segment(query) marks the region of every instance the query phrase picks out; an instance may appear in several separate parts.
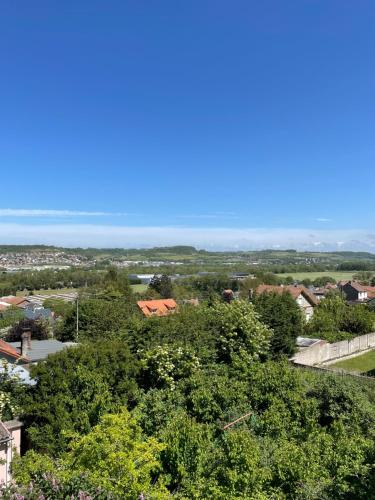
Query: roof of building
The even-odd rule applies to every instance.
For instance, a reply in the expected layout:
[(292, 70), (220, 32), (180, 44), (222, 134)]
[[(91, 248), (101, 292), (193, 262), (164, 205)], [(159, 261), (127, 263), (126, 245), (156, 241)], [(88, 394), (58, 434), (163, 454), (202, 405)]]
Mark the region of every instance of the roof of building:
[(30, 308), (25, 308), (24, 314), (27, 319), (37, 320), (38, 319), (44, 319), (49, 320), (53, 318), (53, 314), (51, 310), (41, 307), (40, 307), (32, 309)]
[(9, 376), (13, 378), (17, 378), (20, 383), (31, 386), (36, 384), (36, 382), (32, 377), (31, 379), (30, 372), (23, 366), (9, 362), (5, 365), (0, 362), (0, 373), (5, 373)]
[(145, 316), (164, 316), (169, 314), (177, 309), (177, 305), (174, 299), (157, 299), (159, 300), (138, 301), (137, 304)]
[(286, 292), (291, 294), (296, 300), (301, 294), (313, 305), (317, 305), (317, 300), (315, 296), (305, 287), (301, 285), (302, 286), (284, 286), (266, 285), (262, 284), (264, 285), (259, 285), (256, 289), (256, 293), (260, 294), (265, 293), (274, 293), (281, 294)]
[(24, 297), (20, 297), (9, 295), (11, 296), (5, 296), (0, 298), (0, 302), (9, 303), (7, 304), (13, 305), (18, 307), (22, 307), (26, 306), (29, 302), (30, 301), (26, 298)]
[(321, 341), (320, 339), (310, 338), (309, 338), (298, 336), (296, 340), (296, 345), (301, 348), (304, 348), (309, 347)]
[(340, 286), (343, 288), (348, 285), (352, 287), (354, 289), (359, 292), (366, 292), (366, 291), (365, 287), (358, 282), (354, 281), (347, 281), (345, 282), (340, 282)]
[[(31, 348), (29, 348), (27, 352), (27, 356), (30, 362), (35, 362), (40, 361), (46, 359), (49, 354), (53, 354), (61, 351), (70, 346), (55, 339), (49, 339), (47, 340), (31, 340)], [(18, 354), (21, 352), (21, 341), (11, 342), (9, 344), (12, 348), (16, 350)]]
[(9, 343), (5, 342), (5, 341), (0, 339), (0, 353), (4, 354), (8, 356), (12, 357), (17, 360), (21, 358), (21, 354)]
[(375, 286), (363, 286), (363, 287), (367, 292), (368, 298), (373, 299), (371, 298), (375, 298)]
[(3, 311), (9, 308), (10, 306), (11, 308), (11, 304), (4, 302), (1, 300), (0, 301), (0, 311)]
[(6, 427), (3, 422), (0, 421), (0, 442), (3, 441), (7, 441), (11, 438), (10, 433)]

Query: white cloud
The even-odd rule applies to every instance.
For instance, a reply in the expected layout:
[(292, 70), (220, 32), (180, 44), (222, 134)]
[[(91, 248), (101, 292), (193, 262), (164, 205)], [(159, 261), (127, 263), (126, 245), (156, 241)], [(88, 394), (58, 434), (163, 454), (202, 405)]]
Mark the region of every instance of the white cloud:
[(176, 215), (177, 218), (186, 219), (239, 219), (239, 218), (235, 213), (229, 212), (214, 212), (216, 213), (208, 214), (190, 214)]
[(316, 221), (321, 222), (332, 222), (332, 219), (326, 218), (322, 218), (323, 217), (319, 218), (316, 218)]
[(23, 244), (42, 243), (72, 247), (76, 246), (89, 247), (145, 247), (182, 244), (193, 245), (199, 248), (214, 249), (248, 249), (277, 248), (314, 249), (319, 241), (319, 250), (365, 250), (375, 252), (375, 243), (368, 231), (360, 230), (314, 230), (313, 235), (311, 229), (271, 228), (228, 228), (160, 227), (145, 227), (117, 226), (94, 224), (28, 224), (0, 223), (0, 244)]
[(87, 211), (65, 210), (55, 210), (33, 209), (18, 209), (0, 208), (0, 217), (74, 217), (87, 216), (91, 217), (102, 216), (125, 216), (131, 214), (121, 213), (115, 213), (96, 211)]

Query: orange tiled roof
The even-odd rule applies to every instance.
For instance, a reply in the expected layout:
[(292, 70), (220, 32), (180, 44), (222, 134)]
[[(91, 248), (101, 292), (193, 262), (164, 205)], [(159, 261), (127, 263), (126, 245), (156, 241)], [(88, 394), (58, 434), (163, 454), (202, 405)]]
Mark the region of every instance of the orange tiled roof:
[(138, 301), (137, 304), (145, 316), (164, 316), (169, 314), (177, 309), (177, 305), (174, 299), (160, 299), (158, 300)]
[(5, 302), (11, 305), (17, 306), (20, 307), (24, 306), (25, 304), (29, 302), (25, 297), (7, 296), (3, 297), (1, 297), (0, 300), (1, 302)]
[(302, 286), (285, 286), (263, 285), (259, 285), (256, 290), (256, 293), (260, 294), (265, 293), (276, 293), (281, 294), (285, 292), (290, 293), (295, 299), (301, 294), (313, 305), (317, 305), (317, 299), (313, 295), (306, 287)]
[(20, 353), (6, 342), (0, 339), (0, 353), (2, 353), (8, 355), (17, 359), (21, 358), (21, 357)]

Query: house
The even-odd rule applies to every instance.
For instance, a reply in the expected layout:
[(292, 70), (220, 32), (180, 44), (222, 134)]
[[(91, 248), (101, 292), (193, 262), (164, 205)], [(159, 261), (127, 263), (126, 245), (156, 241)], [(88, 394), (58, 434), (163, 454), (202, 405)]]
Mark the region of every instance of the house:
[(325, 298), (329, 293), (333, 290), (337, 289), (337, 286), (331, 283), (327, 283), (324, 287), (309, 287), (310, 292), (314, 295), (318, 302)]
[(375, 298), (375, 286), (362, 285), (362, 286), (367, 292), (368, 299), (370, 300)]
[(368, 299), (368, 292), (366, 287), (355, 281), (350, 281), (346, 282), (339, 282), (339, 288), (342, 293), (345, 297), (347, 301), (352, 302), (366, 302)]
[(11, 479), (10, 472), (10, 467), (13, 456), (15, 452), (20, 453), (21, 443), (21, 433), (22, 423), (18, 419), (5, 422), (0, 422), (0, 484), (2, 483), (8, 485)]
[(35, 320), (43, 320), (51, 322), (54, 320), (54, 315), (51, 309), (46, 308), (38, 306), (34, 304), (31, 305), (24, 309), (24, 316), (26, 319)]
[(16, 363), (19, 365), (26, 365), (30, 363), (36, 363), (45, 360), (48, 355), (57, 353), (68, 347), (75, 346), (76, 344), (72, 342), (63, 343), (55, 339), (39, 340), (31, 340), (31, 331), (24, 331), (20, 341), (12, 342), (6, 342), (0, 339), (0, 360), (4, 359), (12, 363)]
[[(0, 339), (0, 360), (3, 359), (11, 363), (19, 362), (21, 361), (25, 362), (25, 359), (21, 359), (22, 357), (19, 351), (12, 346), (8, 343), (3, 340)], [(28, 361), (26, 358), (26, 362)]]
[(9, 304), (9, 306), (14, 306), (23, 309), (29, 306), (30, 305), (30, 301), (25, 297), (19, 297), (11, 295), (9, 296), (5, 296), (0, 298), (0, 303), (1, 303)]
[(148, 317), (151, 316), (165, 316), (175, 312), (177, 309), (177, 303), (172, 299), (161, 299), (157, 300), (138, 301), (137, 304), (140, 309), (144, 315)]
[(25, 343), (23, 338), (20, 342), (9, 342), (8, 344), (20, 354), (23, 350), (24, 356), (24, 360), (26, 356), (29, 363), (36, 363), (45, 360), (48, 356), (48, 355), (57, 353), (63, 350), (68, 347), (74, 346), (76, 344), (72, 342), (68, 342), (64, 343), (59, 341), (55, 339), (39, 340), (31, 340), (28, 342), (26, 347), (21, 344)]
[(6, 302), (2, 302), (4, 301), (0, 300), (0, 312), (6, 311), (7, 309), (11, 307), (11, 304), (10, 304)]
[(255, 275), (247, 273), (239, 272), (235, 272), (229, 275), (230, 278), (237, 281), (242, 281), (249, 278), (250, 279), (254, 279), (255, 277)]
[(256, 290), (256, 294), (269, 293), (275, 293), (279, 294), (286, 293), (290, 293), (297, 303), (301, 309), (304, 314), (306, 321), (309, 321), (313, 315), (314, 311), (314, 307), (318, 304), (318, 300), (314, 296), (308, 289), (303, 286), (283, 286), (263, 285), (259, 285)]

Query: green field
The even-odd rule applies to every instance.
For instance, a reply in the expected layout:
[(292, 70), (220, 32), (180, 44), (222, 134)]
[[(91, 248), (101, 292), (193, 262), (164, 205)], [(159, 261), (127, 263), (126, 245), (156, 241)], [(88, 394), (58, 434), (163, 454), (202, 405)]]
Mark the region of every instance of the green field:
[(131, 285), (131, 289), (132, 288), (134, 292), (138, 292), (141, 293), (147, 290), (148, 286), (149, 285), (143, 284), (133, 284), (135, 285)]
[(278, 276), (283, 277), (291, 276), (295, 279), (299, 281), (309, 278), (313, 281), (315, 279), (324, 276), (328, 276), (333, 278), (337, 281), (344, 280), (348, 280), (352, 279), (354, 272), (350, 271), (325, 271), (323, 272), (306, 272), (288, 273), (278, 274)]
[(366, 375), (370, 372), (375, 372), (375, 349), (362, 355), (342, 361), (336, 363), (330, 366), (343, 369), (346, 371), (353, 372)]

